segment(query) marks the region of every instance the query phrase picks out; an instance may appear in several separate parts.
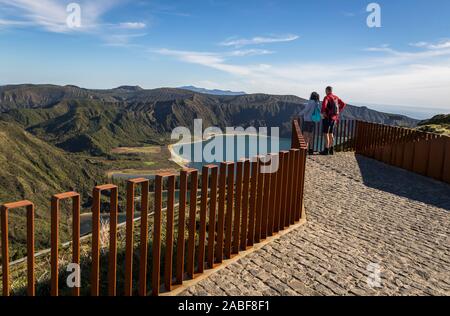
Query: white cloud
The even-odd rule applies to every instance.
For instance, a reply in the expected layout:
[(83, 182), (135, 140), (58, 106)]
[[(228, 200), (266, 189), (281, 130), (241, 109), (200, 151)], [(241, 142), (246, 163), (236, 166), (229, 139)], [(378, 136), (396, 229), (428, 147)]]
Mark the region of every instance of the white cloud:
[(254, 37), (250, 39), (243, 39), (245, 38), (237, 39), (230, 39), (220, 43), (221, 46), (228, 46), (241, 47), (251, 45), (269, 44), (272, 43), (287, 42), (294, 41), (300, 38), (296, 35), (284, 35), (286, 36), (282, 36), (260, 37)]
[(233, 90), (239, 89), (249, 92), (262, 92), (278, 94), (293, 94), (307, 97), (313, 90), (321, 92), (327, 85), (333, 85), (342, 98), (350, 102), (355, 101), (378, 104), (392, 104), (431, 107), (448, 107), (450, 80), (450, 50), (443, 45), (441, 49), (434, 49), (430, 47), (417, 52), (411, 52), (395, 50), (387, 45), (367, 49), (366, 51), (379, 54), (375, 55), (363, 56), (358, 59), (316, 63), (301, 62), (295, 63), (261, 64), (235, 64), (228, 61), (227, 55), (204, 52), (180, 51), (163, 49), (158, 51), (159, 54), (174, 57), (184, 62), (200, 65), (227, 73), (232, 76), (224, 85)]
[(71, 1), (45, 0), (0, 0), (0, 5), (8, 9), (8, 14), (15, 19), (0, 19), (0, 27), (29, 27), (40, 28), (52, 33), (80, 33), (87, 34), (101, 38), (108, 46), (116, 46), (127, 47), (132, 46), (131, 41), (136, 38), (145, 36), (146, 34), (135, 32), (148, 26), (143, 22), (129, 21), (115, 24), (102, 22), (102, 16), (107, 12), (128, 0), (78, 0), (81, 10), (81, 27), (71, 28), (67, 25), (67, 18), (69, 14), (66, 5)]
[(119, 23), (119, 28), (126, 29), (141, 29), (146, 28), (147, 25), (145, 23), (141, 22), (122, 22), (124, 23)]
[[(65, 33), (74, 31), (74, 29), (69, 28), (66, 22), (68, 16), (67, 7), (68, 2), (63, 2), (55, 0), (0, 0), (0, 4), (7, 8), (13, 13), (15, 18), (19, 17), (21, 22), (26, 22), (28, 26), (40, 27), (50, 32), (61, 33)], [(100, 17), (112, 8), (124, 1), (122, 0), (98, 0), (94, 1), (84, 0), (77, 1), (81, 8), (81, 28), (77, 28), (76, 31), (92, 32), (97, 30), (101, 26)]]
[(0, 19), (0, 27), (21, 27), (30, 26), (31, 24), (30, 22), (24, 21), (16, 20)]
[(443, 40), (437, 43), (431, 43), (423, 41), (415, 43), (411, 43), (410, 46), (421, 48), (426, 48), (432, 50), (438, 50), (450, 48), (450, 40)]
[(228, 53), (226, 54), (229, 56), (233, 56), (240, 57), (247, 56), (266, 55), (273, 54), (274, 52), (269, 50), (257, 49), (249, 49), (247, 50), (235, 50)]

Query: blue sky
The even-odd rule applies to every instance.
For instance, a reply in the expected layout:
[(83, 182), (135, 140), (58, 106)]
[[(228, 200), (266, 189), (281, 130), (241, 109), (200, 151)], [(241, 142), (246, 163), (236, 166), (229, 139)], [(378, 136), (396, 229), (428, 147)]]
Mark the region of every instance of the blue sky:
[[(353, 0), (278, 1), (272, 0), (183, 0), (177, 1), (77, 0), (0, 0), (0, 84), (36, 83), (73, 84), (88, 88), (109, 88), (121, 85), (139, 85), (145, 88), (188, 85), (244, 91), (251, 93), (293, 94), (305, 97), (315, 90), (322, 94), (325, 86), (332, 85), (341, 97), (353, 103), (391, 104), (449, 109), (450, 105), (450, 0), (397, 0), (377, 1), (381, 8), (381, 28), (368, 28), (366, 21), (369, 13), (365, 10), (371, 1)], [(81, 27), (71, 29), (67, 25), (67, 5), (72, 2), (79, 3), (81, 10)]]

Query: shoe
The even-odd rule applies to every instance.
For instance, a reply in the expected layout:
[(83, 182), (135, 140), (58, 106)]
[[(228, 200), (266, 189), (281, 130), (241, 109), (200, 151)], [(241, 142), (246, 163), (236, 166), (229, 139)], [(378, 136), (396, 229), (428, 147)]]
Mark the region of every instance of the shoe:
[(314, 150), (313, 149), (309, 149), (308, 154), (310, 155), (314, 155)]
[(334, 147), (331, 147), (329, 150), (329, 154), (332, 155), (334, 155)]
[(327, 156), (325, 155), (329, 155), (329, 150), (330, 149), (326, 148), (321, 152), (320, 151), (320, 155)]

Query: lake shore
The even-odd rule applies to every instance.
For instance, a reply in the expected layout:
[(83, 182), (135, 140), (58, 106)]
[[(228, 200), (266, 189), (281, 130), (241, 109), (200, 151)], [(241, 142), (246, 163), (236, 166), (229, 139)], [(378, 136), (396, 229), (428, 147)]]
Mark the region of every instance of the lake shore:
[(260, 137), (271, 138), (266, 135), (258, 135), (258, 133), (254, 133), (242, 132), (237, 131), (233, 133), (216, 133), (218, 134), (212, 133), (208, 134), (204, 139), (195, 139), (191, 142), (182, 142), (168, 145), (167, 147), (171, 154), (171, 158), (169, 160), (177, 164), (182, 168), (188, 168), (191, 161), (186, 159), (181, 156), (176, 152), (174, 147), (176, 146), (193, 145), (191, 144), (201, 143), (212, 139), (216, 137), (239, 136), (249, 136)]

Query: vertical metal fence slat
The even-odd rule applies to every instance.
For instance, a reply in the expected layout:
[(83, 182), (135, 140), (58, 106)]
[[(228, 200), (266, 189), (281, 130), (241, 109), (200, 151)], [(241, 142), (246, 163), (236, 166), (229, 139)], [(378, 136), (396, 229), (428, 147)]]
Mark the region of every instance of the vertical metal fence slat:
[(243, 193), (242, 195), (243, 185), (244, 161), (240, 159), (237, 163), (236, 187), (235, 198), (235, 205), (234, 218), (233, 231), (232, 250), (232, 254), (238, 254), (240, 249), (240, 232), (241, 226), (240, 228), (242, 212)]
[(271, 160), (270, 189), (269, 205), (268, 226), (268, 236), (273, 236), (275, 228), (275, 219), (277, 206), (276, 202), (277, 198), (277, 189), (278, 179), (277, 179), (279, 168), (279, 154), (271, 154)]
[(198, 173), (193, 173), (191, 179), (190, 202), (188, 232), (188, 245), (187, 256), (186, 269), (188, 277), (192, 279), (195, 277), (195, 245), (196, 227), (197, 205), (198, 176)]
[(161, 256), (161, 244), (162, 208), (163, 175), (156, 175), (155, 179), (154, 208), (153, 236), (152, 247), (152, 295), (157, 296), (160, 292), (160, 276), (161, 268), (160, 264)]
[(220, 163), (219, 187), (219, 196), (218, 217), (217, 240), (215, 254), (216, 252), (216, 263), (223, 263), (223, 248), (224, 234), (225, 214), (226, 184), (228, 164), (226, 163)]
[(251, 168), (250, 160), (246, 159), (244, 162), (243, 188), (242, 197), (243, 198), (242, 205), (241, 231), (240, 244), (240, 248), (242, 251), (246, 250), (247, 246), (248, 222), (249, 224), (249, 213), (250, 191), (250, 166)]
[(101, 194), (105, 191), (109, 191), (110, 195), (110, 207), (109, 244), (108, 267), (108, 296), (116, 296), (116, 280), (117, 258), (117, 227), (118, 205), (118, 190), (117, 186), (110, 184), (95, 187), (93, 191), (93, 199), (92, 212), (93, 224), (92, 247), (92, 264), (91, 287), (91, 296), (100, 296), (100, 288), (99, 284), (100, 270), (100, 222)]
[(251, 162), (251, 188), (249, 206), (249, 212), (248, 231), (248, 235), (247, 240), (248, 238), (247, 246), (254, 246), (255, 231), (256, 217), (257, 197), (258, 177), (259, 163), (259, 159), (255, 157)]
[[(80, 195), (74, 191), (55, 195), (51, 198), (51, 296), (59, 296), (59, 261), (58, 256), (59, 240), (59, 225), (60, 207), (59, 203), (61, 200), (70, 199), (72, 200), (72, 263), (79, 264), (80, 262), (80, 246), (79, 242), (80, 236)], [(80, 287), (74, 286), (72, 290), (72, 296), (80, 296)]]
[(200, 218), (199, 239), (198, 256), (197, 261), (198, 259), (198, 266), (197, 273), (204, 273), (205, 263), (205, 254), (206, 236), (206, 232), (207, 222), (206, 224), (207, 216), (208, 200), (209, 186), (209, 182), (210, 172), (209, 174), (210, 167), (204, 166), (202, 170), (202, 186), (201, 197)]
[(227, 204), (226, 210), (225, 227), (225, 239), (224, 254), (227, 259), (231, 258), (231, 252), (232, 230), (232, 224), (234, 204), (234, 194), (235, 164), (230, 162), (228, 166), (227, 187), (227, 200), (226, 198)]
[(140, 244), (139, 283), (139, 296), (147, 296), (147, 270), (148, 248), (148, 221), (149, 193), (150, 185), (149, 181), (147, 181), (142, 183), (141, 210), (141, 216), (140, 239)]
[(174, 215), (175, 193), (175, 176), (173, 175), (168, 178), (167, 206), (166, 217), (166, 230), (165, 253), (165, 260), (164, 281), (165, 291), (171, 291), (172, 287), (172, 276), (173, 258), (174, 224)]
[(277, 177), (276, 192), (275, 211), (274, 228), (274, 232), (277, 233), (281, 230), (281, 218), (283, 199), (282, 201), (283, 184), (285, 180), (283, 176), (284, 161), (284, 157), (286, 152), (280, 152), (278, 157), (279, 161), (279, 168)]
[(10, 272), (9, 266), (8, 231), (8, 214), (10, 210), (26, 207), (27, 216), (26, 224), (27, 236), (27, 296), (35, 296), (35, 279), (34, 270), (35, 266), (34, 249), (34, 214), (35, 212), (33, 203), (25, 200), (20, 202), (4, 204), (0, 209), (1, 215), (2, 241), (2, 266), (3, 272), (2, 276), (3, 290), (3, 296), (10, 296), (10, 282), (9, 278)]
[(295, 224), (299, 220), (297, 219), (298, 213), (299, 200), (298, 198), (301, 194), (298, 181), (299, 177), (300, 165), (299, 161), (300, 157), (300, 151), (298, 148), (294, 154), (294, 167), (292, 175), (291, 175), (293, 179), (293, 188), (292, 207), (291, 224)]
[(288, 187), (289, 185), (288, 192), (288, 211), (287, 226), (294, 224), (295, 213), (294, 208), (294, 203), (295, 187), (294, 174), (295, 174), (296, 152), (298, 152), (298, 149), (294, 148), (295, 149), (291, 149), (289, 155), (290, 155), (289, 164), (289, 178)]
[[(271, 162), (267, 162), (269, 163), (266, 163), (265, 170), (263, 176), (264, 180), (263, 197), (262, 211), (261, 224), (261, 239), (264, 240), (267, 238), (268, 230), (268, 219), (270, 203), (271, 174), (269, 173), (270, 166), (266, 165)], [(264, 159), (268, 160), (270, 156), (269, 155), (264, 158)]]
[(257, 157), (258, 161), (258, 169), (257, 173), (258, 177), (257, 184), (256, 207), (255, 222), (254, 241), (255, 243), (259, 243), (261, 239), (261, 235), (262, 215), (263, 200), (264, 180), (264, 175), (261, 171), (262, 166), (261, 157), (259, 156)]
[(188, 174), (189, 174), (187, 170), (182, 170), (180, 173), (180, 183), (179, 204), (178, 211), (179, 209), (178, 224), (177, 249), (176, 268), (176, 285), (180, 285), (183, 283), (184, 275), (185, 237), (186, 215), (187, 190), (188, 180)]
[(291, 174), (292, 160), (293, 156), (292, 158), (291, 152), (288, 152), (286, 156), (285, 173), (286, 185), (286, 189), (284, 193), (284, 210), (283, 212), (284, 214), (283, 229), (289, 227), (290, 225), (290, 197), (289, 195), (291, 187), (290, 183), (292, 179), (290, 176)]
[(147, 231), (148, 227), (148, 207), (149, 185), (149, 180), (141, 178), (127, 180), (127, 195), (126, 218), (126, 238), (125, 261), (125, 296), (131, 296), (133, 289), (133, 261), (134, 239), (134, 224), (135, 202), (135, 193), (136, 185), (141, 184), (141, 201), (140, 212), (141, 216), (140, 245), (139, 285), (139, 295), (142, 296), (146, 295), (147, 248), (147, 239), (148, 235)]
[(211, 181), (211, 187), (210, 192), (211, 196), (210, 203), (209, 224), (208, 231), (208, 255), (207, 253), (208, 266), (210, 269), (214, 268), (214, 260), (215, 256), (214, 255), (215, 245), (216, 237), (215, 239), (216, 229), (216, 220), (217, 204), (218, 182), (218, 166), (211, 166), (211, 174), (212, 172)]

